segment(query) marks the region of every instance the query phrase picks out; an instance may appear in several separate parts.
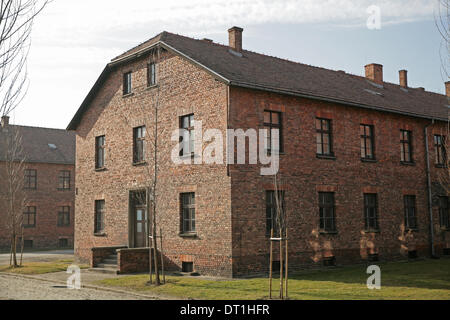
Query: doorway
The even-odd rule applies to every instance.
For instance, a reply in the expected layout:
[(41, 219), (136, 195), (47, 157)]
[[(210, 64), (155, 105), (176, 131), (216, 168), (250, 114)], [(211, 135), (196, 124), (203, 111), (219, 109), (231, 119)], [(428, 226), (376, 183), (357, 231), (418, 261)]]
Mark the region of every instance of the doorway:
[(130, 247), (135, 248), (143, 248), (148, 247), (149, 243), (149, 220), (146, 203), (146, 191), (131, 191), (130, 196)]

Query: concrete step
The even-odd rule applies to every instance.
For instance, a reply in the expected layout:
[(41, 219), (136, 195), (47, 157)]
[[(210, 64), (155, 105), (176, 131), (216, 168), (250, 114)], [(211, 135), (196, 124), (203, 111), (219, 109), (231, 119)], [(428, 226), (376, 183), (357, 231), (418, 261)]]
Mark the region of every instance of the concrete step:
[(102, 263), (108, 264), (112, 264), (117, 265), (117, 259), (109, 258), (107, 258), (103, 260)]
[(102, 268), (96, 267), (94, 268), (89, 268), (88, 271), (93, 272), (101, 273), (114, 274), (118, 274), (118, 270), (117, 269), (107, 268)]
[(106, 268), (115, 269), (116, 271), (117, 267), (117, 264), (109, 263), (101, 263), (97, 264), (97, 267), (100, 268)]

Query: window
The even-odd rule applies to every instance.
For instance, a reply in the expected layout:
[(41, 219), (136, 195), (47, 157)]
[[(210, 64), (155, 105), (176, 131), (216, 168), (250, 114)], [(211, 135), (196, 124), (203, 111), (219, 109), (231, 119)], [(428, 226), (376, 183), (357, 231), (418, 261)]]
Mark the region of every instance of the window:
[(365, 225), (365, 229), (368, 230), (379, 230), (378, 215), (378, 213), (377, 194), (364, 194), (364, 209)]
[(332, 125), (331, 120), (327, 119), (316, 118), (316, 133), (317, 151), (317, 155), (328, 156), (333, 156), (332, 133)]
[(59, 176), (59, 183), (58, 188), (62, 190), (70, 190), (70, 184), (71, 172), (69, 171), (60, 171)]
[(446, 159), (445, 140), (445, 136), (441, 135), (435, 135), (434, 138), (435, 149), (436, 157), (436, 164), (442, 166), (446, 165)]
[[(280, 112), (270, 111), (265, 110), (264, 113), (264, 127), (268, 130), (266, 146), (268, 152), (283, 152), (282, 125), (282, 115)], [(272, 144), (272, 135), (274, 134), (274, 130), (278, 130), (278, 148)]]
[(375, 159), (374, 150), (374, 143), (373, 126), (371, 125), (367, 125), (362, 124), (360, 125), (361, 143), (361, 158), (371, 160)]
[(131, 93), (132, 91), (132, 73), (130, 72), (128, 72), (124, 74), (123, 79), (123, 95), (126, 95)]
[(70, 207), (68, 206), (62, 206), (64, 207), (60, 207), (60, 209), (58, 213), (58, 226), (63, 227), (70, 226)]
[(406, 229), (417, 229), (416, 207), (416, 197), (413, 195), (407, 195), (405, 196), (404, 197), (405, 217), (405, 225)]
[(95, 162), (96, 169), (99, 169), (104, 168), (105, 164), (105, 136), (98, 136), (100, 137), (96, 137), (96, 164)]
[(104, 219), (105, 205), (105, 201), (103, 200), (96, 200), (95, 203), (95, 228), (94, 232), (97, 234), (105, 232), (104, 231)]
[(335, 217), (335, 212), (334, 193), (324, 192), (319, 192), (319, 210), (320, 220), (319, 227), (320, 231), (327, 232), (336, 232)]
[(26, 169), (25, 172), (25, 178), (24, 185), (25, 189), (36, 189), (37, 187), (37, 171), (33, 169)]
[(182, 142), (182, 148), (180, 151), (180, 156), (185, 156), (194, 155), (195, 138), (194, 129), (194, 114), (189, 114), (191, 115), (187, 115), (180, 118), (180, 127), (183, 131), (183, 136), (184, 137), (180, 138)]
[[(279, 236), (279, 227), (277, 223), (278, 210), (277, 209), (277, 200), (275, 197), (275, 191), (266, 191), (266, 235), (271, 235), (271, 230), (273, 229), (275, 238)], [(284, 191), (278, 191), (278, 202), (280, 200), (281, 210), (285, 210)]]
[(33, 240), (24, 240), (24, 248), (33, 248)]
[(181, 232), (184, 233), (196, 233), (195, 218), (195, 193), (182, 193), (181, 196)]
[(154, 63), (149, 63), (147, 66), (147, 84), (148, 86), (152, 86), (156, 84), (156, 64)]
[(441, 196), (440, 198), (439, 196), (439, 208), (440, 224), (441, 228), (446, 229), (450, 229), (450, 225), (449, 206), (449, 197), (445, 196)]
[(133, 162), (136, 163), (140, 163), (145, 161), (145, 144), (146, 128), (145, 126), (141, 126), (133, 129)]
[(36, 225), (36, 207), (32, 206), (28, 206), (30, 207), (26, 207), (26, 209), (24, 213), (23, 222), (24, 229), (25, 228), (34, 228)]
[(61, 248), (67, 248), (69, 246), (68, 243), (68, 239), (64, 238), (60, 239), (59, 240), (58, 246)]
[(400, 135), (401, 155), (401, 161), (404, 162), (411, 163), (413, 162), (412, 155), (412, 137), (411, 139), (412, 134), (411, 131), (405, 130), (400, 130)]

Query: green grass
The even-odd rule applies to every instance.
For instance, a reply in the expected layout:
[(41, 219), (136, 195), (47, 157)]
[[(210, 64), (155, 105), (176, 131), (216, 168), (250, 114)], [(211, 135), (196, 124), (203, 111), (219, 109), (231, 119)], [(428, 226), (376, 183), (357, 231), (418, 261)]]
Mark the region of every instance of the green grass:
[[(8, 266), (0, 266), (0, 272), (4, 272), (17, 274), (34, 275), (50, 273), (64, 271), (66, 271), (69, 266), (73, 264), (73, 260), (57, 260), (59, 261), (47, 262), (36, 262), (24, 263), (21, 267), (15, 268)], [(87, 268), (87, 266), (80, 266), (81, 269)]]
[[(445, 259), (410, 262), (399, 262), (378, 264), (381, 268), (381, 290), (369, 290), (366, 285), (367, 277), (365, 266), (356, 266), (324, 270), (307, 271), (291, 275), (289, 283), (289, 299), (321, 300), (325, 299), (340, 300), (365, 300), (369, 299), (410, 300), (418, 299), (433, 300), (450, 300), (450, 259)], [(262, 278), (235, 280), (220, 280), (214, 281), (188, 277), (167, 277), (167, 283), (159, 287), (146, 286), (148, 275), (134, 275), (97, 281), (96, 284), (142, 292), (149, 292), (183, 298), (205, 299), (209, 300), (220, 299), (232, 299), (243, 300), (268, 298), (268, 278)], [(273, 279), (273, 297), (277, 296), (279, 280)]]

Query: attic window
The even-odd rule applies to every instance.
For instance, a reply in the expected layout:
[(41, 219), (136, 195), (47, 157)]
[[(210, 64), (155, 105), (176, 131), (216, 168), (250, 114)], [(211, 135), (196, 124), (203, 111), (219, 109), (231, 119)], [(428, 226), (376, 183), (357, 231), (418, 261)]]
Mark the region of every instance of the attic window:
[(56, 145), (54, 144), (49, 143), (49, 145), (48, 143), (49, 148), (53, 149), (57, 149)]
[(385, 96), (381, 93), (368, 89), (365, 89), (363, 90), (374, 95), (377, 95), (382, 97)]
[(375, 87), (379, 89), (384, 89), (384, 86), (380, 84), (374, 83), (376, 82), (368, 81), (367, 80), (368, 83)]
[(227, 50), (233, 55), (239, 57), (243, 57), (242, 53), (235, 51), (231, 49)]

